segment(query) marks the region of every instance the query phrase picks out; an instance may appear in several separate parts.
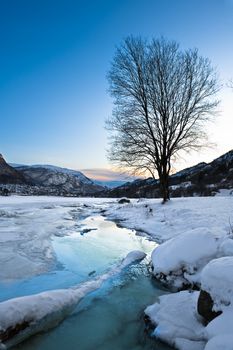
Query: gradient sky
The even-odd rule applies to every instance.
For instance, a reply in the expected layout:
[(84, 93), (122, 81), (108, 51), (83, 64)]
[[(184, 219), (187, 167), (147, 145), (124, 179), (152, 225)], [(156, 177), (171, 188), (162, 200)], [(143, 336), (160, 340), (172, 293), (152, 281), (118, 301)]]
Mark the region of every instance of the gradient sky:
[[(218, 70), (223, 84), (233, 77), (233, 0), (91, 0), (87, 1), (53, 0), (0, 0), (0, 71), (0, 115), (1, 121), (0, 150), (9, 162), (22, 163), (47, 163), (79, 169), (102, 168), (110, 168), (106, 157), (107, 141), (107, 133), (104, 128), (104, 120), (111, 114), (112, 102), (107, 92), (106, 75), (116, 47), (128, 34), (158, 37), (162, 35), (168, 38), (177, 40), (183, 48), (197, 47), (202, 55), (209, 57)], [(233, 111), (233, 91), (225, 87), (219, 96), (222, 100), (219, 116), (215, 124), (209, 127), (209, 131), (217, 146), (213, 150), (191, 155), (177, 164), (177, 168), (188, 166), (200, 161), (209, 161), (232, 148)]]

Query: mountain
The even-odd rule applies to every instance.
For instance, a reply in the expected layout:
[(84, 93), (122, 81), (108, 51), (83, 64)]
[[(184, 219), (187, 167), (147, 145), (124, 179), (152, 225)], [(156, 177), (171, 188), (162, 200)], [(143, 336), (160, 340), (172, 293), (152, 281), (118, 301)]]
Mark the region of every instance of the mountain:
[[(31, 165), (33, 166), (14, 164), (14, 168), (4, 161), (5, 167), (2, 172), (4, 177), (8, 174), (6, 169), (10, 169), (14, 174), (18, 174), (20, 181), (17, 182), (13, 177), (7, 177), (8, 181), (1, 181), (0, 177), (0, 184), (4, 184), (8, 191), (15, 193), (33, 195), (52, 195), (75, 196), (92, 196), (105, 189), (104, 187), (96, 184), (79, 171), (59, 167), (51, 165)], [(20, 184), (16, 186), (15, 184)]]
[[(52, 195), (75, 196), (123, 197), (140, 198), (140, 197), (153, 198), (160, 198), (159, 181), (151, 178), (142, 180), (138, 179), (132, 182), (128, 182), (114, 188), (99, 185), (78, 171), (51, 165), (34, 165), (30, 166), (20, 165), (14, 165), (14, 168), (6, 163), (2, 156), (0, 156), (0, 187), (7, 188), (10, 192), (28, 195)], [(209, 163), (201, 163), (178, 172), (170, 176), (169, 181), (171, 197), (190, 196), (201, 196), (214, 195), (224, 190), (233, 193), (233, 149), (225, 154)]]
[(47, 171), (49, 174), (50, 172), (53, 174), (64, 174), (73, 176), (80, 180), (82, 183), (89, 184), (94, 184), (94, 182), (79, 171), (74, 170), (66, 168), (56, 166), (52, 165), (43, 165), (40, 164), (36, 165), (14, 165), (14, 167), (18, 170), (22, 172), (34, 172), (36, 173), (38, 169), (43, 169)]
[[(232, 190), (233, 195), (233, 149), (225, 154), (209, 163), (201, 163), (178, 172), (170, 176), (169, 180), (171, 197), (190, 196), (195, 196), (193, 195), (201, 196), (214, 195), (222, 190)], [(136, 180), (110, 190), (106, 194), (106, 196), (113, 197), (121, 197), (125, 196), (133, 198), (145, 197), (148, 198), (156, 198), (160, 197), (159, 180), (155, 180), (151, 178), (141, 180)]]
[[(126, 180), (104, 180), (106, 181), (101, 180), (91, 179), (86, 176), (80, 171), (75, 170), (56, 166), (52, 165), (43, 165), (37, 164), (35, 165), (30, 165), (30, 168), (45, 168), (59, 172), (61, 172), (67, 174), (73, 175), (79, 178), (82, 182), (90, 184), (93, 183), (102, 187), (113, 188), (118, 187), (126, 183)], [(28, 167), (28, 165), (12, 163), (9, 163), (9, 165), (15, 168), (19, 168), (24, 169), (22, 168)]]
[(109, 188), (113, 188), (121, 186), (127, 182), (123, 180), (108, 180), (104, 181), (98, 180), (93, 180), (95, 184), (96, 184)]
[(25, 178), (22, 173), (18, 171), (11, 166), (7, 164), (1, 153), (0, 156), (0, 183), (3, 184), (23, 184), (27, 183)]

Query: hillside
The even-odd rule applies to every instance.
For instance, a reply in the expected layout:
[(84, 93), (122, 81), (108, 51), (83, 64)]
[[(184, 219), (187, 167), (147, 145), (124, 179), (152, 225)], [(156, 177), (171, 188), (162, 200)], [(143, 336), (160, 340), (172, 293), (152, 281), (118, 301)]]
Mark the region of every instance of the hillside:
[(2, 176), (0, 179), (0, 184), (2, 188), (6, 188), (11, 193), (15, 193), (27, 195), (45, 195), (78, 196), (92, 196), (97, 193), (104, 190), (104, 187), (98, 185), (79, 171), (48, 165), (34, 165), (30, 166), (20, 165), (15, 165), (15, 168), (7, 164), (5, 160), (1, 156), (3, 166), (2, 167)]
[[(126, 196), (132, 198), (138, 198), (142, 197), (149, 198), (160, 198), (159, 181), (149, 178), (143, 180), (139, 179), (132, 182), (128, 182), (115, 188), (109, 188), (102, 186), (89, 178), (79, 171), (50, 165), (34, 165), (30, 166), (20, 165), (14, 165), (15, 168), (7, 164), (2, 155), (0, 158), (0, 187), (4, 186), (12, 193), (35, 195), (82, 196), (113, 197), (121, 197)], [(229, 192), (233, 189), (233, 149), (220, 157), (207, 164), (203, 162), (178, 172), (170, 176), (170, 183), (171, 197), (192, 196), (205, 196), (214, 195), (218, 193)]]
[(3, 157), (1, 153), (0, 155), (0, 184), (23, 184), (27, 183), (27, 182), (23, 174), (19, 171), (18, 171), (8, 164), (7, 163)]
[[(189, 196), (195, 196), (193, 195), (201, 196), (214, 195), (221, 190), (226, 190), (233, 189), (233, 149), (225, 154), (209, 163), (200, 163), (192, 167), (180, 171), (175, 174), (170, 176), (170, 188), (172, 197)], [(107, 194), (110, 197), (120, 197), (125, 196), (133, 198), (143, 197), (150, 198), (156, 198), (160, 197), (159, 185), (159, 181), (151, 178), (143, 180), (137, 180), (130, 183), (129, 182), (119, 187), (109, 190)]]

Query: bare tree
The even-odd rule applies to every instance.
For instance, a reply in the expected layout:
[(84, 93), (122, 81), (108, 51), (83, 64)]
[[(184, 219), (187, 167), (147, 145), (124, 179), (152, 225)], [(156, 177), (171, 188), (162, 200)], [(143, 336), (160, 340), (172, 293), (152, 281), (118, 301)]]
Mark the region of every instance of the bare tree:
[(169, 178), (172, 162), (179, 152), (199, 149), (206, 141), (207, 136), (204, 127), (206, 122), (214, 112), (218, 102), (214, 97), (218, 90), (217, 76), (208, 59), (201, 57), (196, 49), (183, 51), (176, 42), (161, 39), (148, 42), (140, 38), (128, 37), (117, 50), (108, 75), (110, 87), (110, 92), (114, 99), (114, 107), (112, 115), (107, 121), (107, 127), (111, 132), (111, 147), (109, 151), (109, 158), (116, 164), (136, 173), (143, 173), (148, 172), (154, 177), (159, 176), (161, 193), (164, 203), (169, 199)]

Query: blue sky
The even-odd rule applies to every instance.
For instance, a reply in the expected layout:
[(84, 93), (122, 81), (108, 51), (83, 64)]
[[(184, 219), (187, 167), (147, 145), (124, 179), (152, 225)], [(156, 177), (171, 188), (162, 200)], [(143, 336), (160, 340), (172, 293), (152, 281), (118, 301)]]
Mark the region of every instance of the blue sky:
[[(197, 47), (202, 55), (209, 57), (218, 70), (223, 83), (233, 77), (233, 0), (92, 0), (87, 1), (55, 0), (42, 0), (38, 1), (24, 0), (0, 0), (0, 71), (0, 109), (1, 127), (0, 150), (9, 162), (22, 163), (47, 163), (79, 169), (102, 168), (110, 168), (106, 157), (107, 141), (107, 133), (104, 128), (104, 120), (111, 114), (112, 102), (107, 92), (106, 75), (116, 47), (129, 34), (151, 37), (158, 37), (162, 35), (168, 38), (177, 40), (183, 48)], [(224, 87), (219, 97), (223, 100), (219, 108), (221, 112), (216, 123), (209, 127), (209, 131), (217, 145), (215, 149), (198, 155), (193, 154), (187, 160), (181, 160), (177, 167), (187, 166), (200, 161), (208, 161), (232, 148), (233, 92)]]

